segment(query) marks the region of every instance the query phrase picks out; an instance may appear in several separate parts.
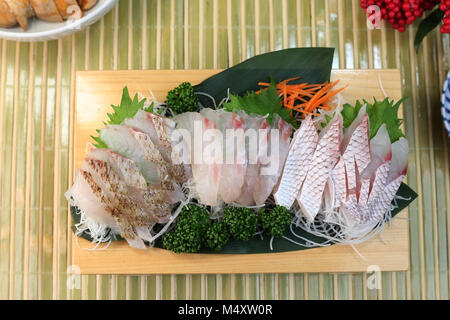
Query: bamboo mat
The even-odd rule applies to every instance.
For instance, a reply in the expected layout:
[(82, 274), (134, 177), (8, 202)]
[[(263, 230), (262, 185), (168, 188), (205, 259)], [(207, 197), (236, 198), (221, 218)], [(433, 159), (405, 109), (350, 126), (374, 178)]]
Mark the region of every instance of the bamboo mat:
[[(440, 88), (450, 64), (450, 37), (440, 35), (437, 30), (425, 39), (419, 54), (415, 53), (413, 43), (417, 23), (402, 34), (395, 32), (383, 23), (381, 30), (367, 31), (364, 14), (356, 0), (122, 0), (113, 10), (91, 27), (72, 36), (55, 41), (29, 44), (0, 40), (0, 185), (0, 299), (172, 299), (176, 298), (215, 299), (449, 299), (450, 215), (450, 141), (444, 131), (440, 114)], [(70, 266), (70, 221), (67, 203), (63, 195), (73, 177), (74, 169), (73, 139), (74, 79), (76, 70), (226, 68), (256, 54), (294, 46), (336, 46), (334, 68), (399, 68), (402, 72), (404, 96), (410, 97), (404, 104), (406, 133), (411, 146), (408, 184), (421, 195), (410, 207), (410, 272), (382, 272), (381, 289), (369, 289), (366, 284), (370, 275), (366, 273), (338, 274), (112, 276), (76, 276), (76, 266)]]

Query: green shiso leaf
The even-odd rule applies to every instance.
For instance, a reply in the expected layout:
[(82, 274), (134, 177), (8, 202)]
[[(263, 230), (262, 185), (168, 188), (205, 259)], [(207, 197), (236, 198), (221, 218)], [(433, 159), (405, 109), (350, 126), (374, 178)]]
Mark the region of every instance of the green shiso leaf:
[[(149, 107), (144, 109), (144, 106), (146, 99), (139, 100), (137, 92), (132, 100), (130, 96), (129, 92), (127, 87), (125, 86), (123, 90), (122, 97), (121, 101), (119, 105), (111, 105), (113, 112), (107, 114), (109, 120), (104, 124), (118, 125), (122, 123), (125, 119), (134, 117), (139, 110), (144, 110), (149, 112), (153, 112), (153, 102)], [(108, 148), (105, 142), (101, 140), (99, 136), (96, 137), (92, 136), (91, 137), (95, 142), (94, 147), (99, 148)], [(97, 130), (98, 134), (101, 130)]]
[(343, 118), (343, 124), (344, 128), (348, 128), (355, 119), (365, 103), (370, 125), (369, 133), (371, 139), (376, 135), (382, 124), (386, 124), (386, 128), (389, 134), (390, 139), (392, 143), (405, 136), (400, 127), (403, 120), (398, 118), (398, 113), (400, 105), (406, 99), (402, 99), (395, 103), (387, 98), (381, 101), (377, 101), (375, 98), (373, 103), (363, 100), (364, 103), (357, 101), (354, 106), (349, 104), (345, 104), (341, 113)]
[(268, 115), (267, 119), (270, 124), (273, 124), (274, 115), (277, 114), (287, 122), (297, 127), (297, 125), (294, 119), (290, 116), (290, 112), (282, 106), (280, 97), (278, 96), (275, 81), (271, 78), (271, 83), (267, 90), (261, 90), (261, 94), (257, 94), (254, 92), (250, 92), (244, 96), (230, 94), (230, 102), (224, 104), (224, 109), (228, 111), (236, 113), (240, 111), (244, 111), (248, 114), (255, 114), (264, 116)]
[[(243, 95), (248, 92), (258, 90), (258, 82), (269, 82), (271, 75), (276, 82), (295, 77), (302, 77), (298, 82), (319, 83), (323, 83), (330, 80), (330, 77), (334, 52), (334, 48), (291, 48), (258, 55), (223, 71), (207, 79), (194, 87), (195, 91), (209, 94), (214, 98), (217, 104), (228, 96), (228, 89), (231, 94), (238, 95)], [(211, 99), (200, 95), (199, 100), (204, 107), (211, 107)]]

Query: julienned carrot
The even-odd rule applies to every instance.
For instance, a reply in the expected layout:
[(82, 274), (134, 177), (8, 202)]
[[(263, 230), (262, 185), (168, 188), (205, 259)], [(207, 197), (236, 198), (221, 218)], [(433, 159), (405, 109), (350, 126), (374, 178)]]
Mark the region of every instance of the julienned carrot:
[[(292, 81), (300, 79), (300, 77), (296, 77), (290, 79), (284, 80), (276, 84), (277, 92), (282, 98), (283, 107), (292, 111), (296, 111), (305, 115), (311, 114), (312, 115), (317, 115), (319, 114), (312, 112), (318, 109), (332, 110), (328, 103), (332, 97), (343, 90), (347, 86), (331, 91), (339, 82), (339, 80), (332, 82), (328, 82), (321, 84), (309, 84), (305, 83), (295, 84), (288, 84)], [(262, 87), (270, 87), (269, 83), (261, 82), (257, 84)], [(259, 94), (260, 90), (256, 93)]]

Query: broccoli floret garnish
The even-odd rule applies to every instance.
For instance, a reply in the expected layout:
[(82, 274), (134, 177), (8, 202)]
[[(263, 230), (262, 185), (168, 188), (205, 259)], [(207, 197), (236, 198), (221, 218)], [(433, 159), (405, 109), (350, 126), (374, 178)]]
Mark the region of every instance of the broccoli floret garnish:
[(272, 236), (276, 238), (281, 238), (284, 234), (287, 227), (292, 221), (292, 213), (286, 208), (282, 206), (277, 206), (271, 210), (263, 209), (259, 210), (258, 214), (260, 218), (262, 227), (265, 233)]
[(174, 252), (179, 253), (183, 252), (186, 253), (194, 253), (199, 251), (205, 239), (207, 231), (211, 223), (209, 214), (205, 208), (195, 205), (188, 205), (183, 208), (179, 215), (178, 220), (174, 228), (163, 236), (163, 244), (165, 248)]
[(194, 89), (189, 82), (184, 82), (174, 89), (168, 92), (166, 99), (166, 105), (176, 114), (187, 112), (192, 112), (197, 111), (198, 107), (199, 99), (195, 94)]
[(257, 230), (258, 224), (258, 217), (256, 213), (252, 210), (247, 208), (233, 207), (227, 207), (224, 214), (223, 221), (226, 224), (231, 236), (237, 240), (242, 240), (247, 241), (251, 239), (255, 234)]
[(207, 231), (206, 233), (205, 244), (208, 247), (217, 251), (220, 251), (228, 242), (230, 238), (230, 235), (227, 226), (224, 222), (220, 221), (213, 223)]

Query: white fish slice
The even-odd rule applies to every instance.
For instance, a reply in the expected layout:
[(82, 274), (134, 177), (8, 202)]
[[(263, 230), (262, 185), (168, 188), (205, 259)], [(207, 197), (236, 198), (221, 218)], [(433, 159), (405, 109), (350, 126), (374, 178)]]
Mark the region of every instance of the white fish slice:
[(372, 178), (373, 180), (372, 186), (368, 202), (371, 203), (377, 199), (378, 195), (382, 192), (385, 187), (387, 182), (388, 174), (390, 170), (391, 164), (390, 166), (391, 161), (387, 161), (381, 165), (375, 172), (374, 178)]
[(133, 161), (109, 149), (91, 149), (90, 153), (88, 156), (88, 158), (104, 161), (109, 163), (113, 167), (115, 171), (121, 175), (121, 179), (129, 186), (134, 186), (134, 187), (143, 189), (147, 188), (147, 184), (144, 177), (140, 172), (139, 169)]
[(237, 201), (241, 194), (241, 190), (244, 183), (245, 174), (247, 165), (245, 149), (245, 120), (237, 114), (220, 110), (215, 110), (208, 108), (200, 110), (202, 115), (215, 123), (217, 129), (221, 132), (223, 152), (223, 163), (221, 166), (221, 175), (219, 181), (219, 197), (226, 203), (231, 203)]
[(369, 122), (367, 113), (365, 113), (365, 107), (363, 107), (360, 112), (364, 110), (364, 114), (360, 117), (359, 124), (354, 128), (353, 132), (347, 130), (344, 136), (350, 135), (348, 142), (344, 142), (345, 147), (342, 157), (344, 161), (347, 177), (347, 182), (348, 190), (352, 190), (356, 188), (357, 176), (361, 175), (364, 170), (370, 162), (369, 133)]
[(175, 183), (170, 175), (166, 164), (159, 151), (151, 140), (149, 136), (143, 132), (137, 129), (131, 127), (119, 125), (108, 125), (100, 131), (100, 137), (108, 146), (112, 150), (134, 161), (145, 178), (147, 183), (161, 186), (175, 202), (182, 200), (184, 196), (179, 186)]
[(278, 189), (274, 195), (275, 200), (277, 204), (290, 209), (294, 202), (296, 197), (299, 193), (301, 186), (304, 181), (309, 168), (319, 137), (311, 117), (309, 115), (302, 123), (299, 129), (295, 133), (293, 140), (290, 146), (288, 155), (285, 164)]
[(188, 143), (190, 146), (190, 158), (192, 165), (192, 173), (196, 191), (201, 202), (206, 205), (216, 206), (218, 202), (219, 181), (221, 174), (222, 148), (219, 131), (217, 129), (215, 123), (204, 117), (200, 113), (192, 112), (177, 115), (174, 119), (178, 124), (177, 128), (184, 129), (189, 133), (190, 139)]
[(88, 216), (94, 220), (111, 228), (118, 229), (116, 221), (111, 215), (111, 209), (107, 201), (101, 199), (106, 199), (106, 196), (100, 188), (96, 184), (88, 183), (90, 176), (88, 173), (83, 170), (77, 170), (74, 182), (72, 186), (65, 194), (65, 196), (72, 206), (76, 206)]
[(349, 193), (348, 198), (345, 202), (342, 203), (341, 208), (344, 214), (353, 221), (357, 223), (361, 223), (362, 222), (362, 218), (365, 214), (366, 215), (364, 207), (360, 207), (358, 204), (358, 200), (356, 196), (356, 194), (350, 194)]
[(347, 197), (347, 179), (345, 169), (344, 161), (342, 157), (340, 157), (336, 165), (332, 171), (330, 175), (333, 183), (334, 189), (334, 208), (339, 207), (341, 203), (345, 202)]
[(381, 192), (376, 200), (370, 203), (367, 209), (367, 213), (364, 217), (364, 222), (377, 221), (381, 220), (384, 215), (389, 208), (403, 180), (405, 176), (404, 175), (400, 175), (386, 186), (382, 192)]
[(358, 204), (361, 205), (366, 205), (369, 199), (370, 187), (370, 179), (366, 179), (361, 179), (360, 184), (360, 189), (358, 197)]
[[(258, 159), (261, 164), (260, 167), (259, 178), (253, 192), (253, 195), (256, 205), (263, 205), (271, 194), (272, 194), (279, 180), (279, 178), (283, 170), (284, 164), (288, 153), (291, 139), (293, 127), (277, 115), (274, 118), (275, 130), (268, 130), (268, 147), (269, 153), (265, 152), (264, 148), (261, 149), (259, 154)], [(266, 157), (270, 154), (269, 158)]]
[(311, 162), (310, 168), (299, 196), (298, 195), (297, 200), (303, 213), (309, 221), (313, 222), (322, 204), (323, 194), (325, 186), (331, 171), (336, 164), (340, 156), (340, 152), (339, 148), (342, 140), (342, 118), (339, 113), (323, 131), (320, 136), (318, 144)]
[(162, 117), (159, 115), (141, 110), (139, 110), (133, 118), (124, 119), (123, 125), (129, 126), (140, 130), (147, 134), (157, 148), (167, 165), (170, 175), (178, 182), (183, 183), (187, 181), (191, 173), (189, 164), (182, 163), (179, 161), (180, 155), (175, 155), (174, 153), (177, 149), (172, 149), (172, 135), (176, 125), (174, 121), (170, 119)]
[(110, 200), (107, 194), (97, 183), (91, 173), (83, 170), (79, 170), (73, 186), (66, 194), (67, 197), (72, 199), (71, 203), (75, 205), (89, 217), (95, 221), (121, 233), (131, 246), (140, 249), (145, 249), (145, 246), (142, 240), (132, 232), (126, 232), (126, 234), (121, 226), (113, 216), (116, 210), (110, 206)]
[(389, 183), (394, 180), (399, 176), (406, 175), (408, 167), (408, 163), (409, 149), (408, 142), (405, 138), (401, 138), (392, 144), (392, 155), (391, 166), (387, 180), (388, 184)]
[[(255, 205), (253, 194), (255, 187), (257, 183), (260, 164), (258, 160), (258, 149), (267, 147), (264, 143), (267, 143), (266, 135), (269, 124), (265, 118), (258, 116), (250, 116), (244, 113), (238, 113), (244, 119), (247, 138), (245, 145), (245, 150), (247, 166), (243, 185), (241, 189), (241, 194), (237, 202), (239, 205), (250, 206)], [(259, 137), (261, 132), (261, 138)]]
[(391, 160), (392, 156), (392, 151), (390, 139), (385, 124), (383, 124), (379, 129), (376, 135), (370, 140), (371, 161), (361, 175), (363, 178), (367, 178), (372, 177), (377, 169), (385, 162)]

